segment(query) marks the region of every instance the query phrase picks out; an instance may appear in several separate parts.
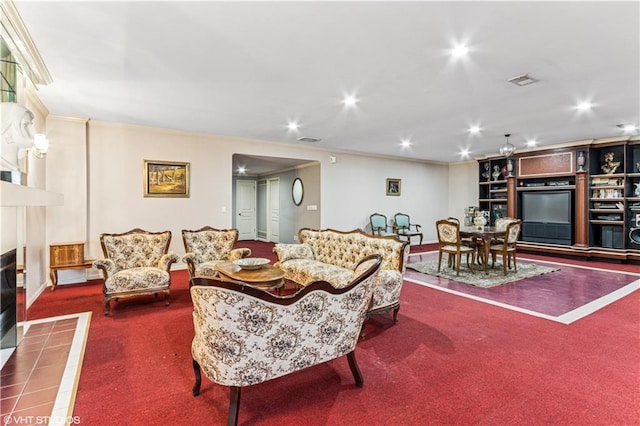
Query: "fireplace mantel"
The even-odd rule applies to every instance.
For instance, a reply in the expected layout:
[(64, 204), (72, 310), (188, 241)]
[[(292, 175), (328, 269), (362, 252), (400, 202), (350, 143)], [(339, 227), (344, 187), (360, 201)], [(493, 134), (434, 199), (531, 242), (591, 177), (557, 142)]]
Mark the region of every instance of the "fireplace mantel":
[(37, 188), (14, 184), (4, 181), (0, 181), (0, 202), (2, 207), (35, 206), (56, 206), (63, 205), (65, 197), (61, 194)]

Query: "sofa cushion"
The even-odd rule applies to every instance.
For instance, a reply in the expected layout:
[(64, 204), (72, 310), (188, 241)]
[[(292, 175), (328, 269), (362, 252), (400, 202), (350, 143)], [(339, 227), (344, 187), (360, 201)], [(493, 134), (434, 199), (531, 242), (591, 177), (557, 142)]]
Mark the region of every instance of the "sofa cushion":
[(285, 272), (285, 278), (294, 281), (299, 284), (305, 286), (314, 281), (328, 281), (333, 287), (340, 288), (344, 287), (350, 283), (355, 275), (353, 271), (333, 265), (320, 262), (315, 260), (307, 259), (290, 259), (286, 261), (286, 268), (282, 268)]
[(277, 255), (280, 262), (283, 262), (292, 259), (315, 259), (314, 253), (309, 245), (305, 244), (277, 244), (273, 250)]
[(170, 278), (170, 273), (159, 268), (151, 267), (137, 267), (119, 271), (105, 280), (104, 287), (105, 294), (111, 294), (132, 291), (139, 291), (142, 289), (149, 290), (156, 289), (161, 290), (169, 288)]

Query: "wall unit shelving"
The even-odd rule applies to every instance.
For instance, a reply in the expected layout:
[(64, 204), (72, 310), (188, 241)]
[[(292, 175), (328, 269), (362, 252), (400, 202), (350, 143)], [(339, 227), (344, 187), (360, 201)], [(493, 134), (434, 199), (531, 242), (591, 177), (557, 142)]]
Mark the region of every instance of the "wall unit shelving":
[[(640, 137), (626, 137), (595, 140), (559, 148), (519, 153), (509, 159), (513, 177), (504, 173), (495, 181), (492, 175), (495, 165), (503, 173), (508, 163), (506, 158), (492, 158), (479, 160), (479, 205), (481, 209), (491, 211), (492, 223), (499, 214), (505, 215), (508, 209), (512, 215), (522, 219), (525, 232), (523, 199), (549, 202), (551, 208), (568, 203), (570, 209), (564, 208), (553, 220), (530, 221), (528, 234), (520, 244), (526, 250), (587, 257), (608, 258), (623, 261), (640, 261)], [(535, 192), (543, 196), (529, 196)], [(569, 217), (568, 221), (562, 218), (563, 214)]]

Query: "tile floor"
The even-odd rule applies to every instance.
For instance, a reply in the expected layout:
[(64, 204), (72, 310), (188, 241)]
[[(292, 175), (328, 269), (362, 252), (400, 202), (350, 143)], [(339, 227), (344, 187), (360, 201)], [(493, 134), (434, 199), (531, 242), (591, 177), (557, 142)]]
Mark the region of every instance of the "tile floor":
[[(565, 324), (569, 324), (590, 314), (640, 288), (640, 274), (616, 271), (613, 264), (610, 269), (592, 268), (551, 261), (547, 262), (525, 258), (526, 255), (518, 255), (518, 262), (535, 262), (561, 268), (555, 272), (490, 288), (481, 288), (426, 274), (407, 268), (405, 276), (405, 280), (461, 296)], [(437, 260), (437, 251), (410, 254), (409, 263), (431, 260)]]
[(25, 326), (24, 337), (16, 349), (9, 352), (3, 349), (3, 363), (0, 375), (0, 412), (3, 425), (18, 424), (37, 424), (60, 425), (78, 423), (72, 416), (76, 388), (81, 368), (91, 313), (70, 315), (29, 322)]

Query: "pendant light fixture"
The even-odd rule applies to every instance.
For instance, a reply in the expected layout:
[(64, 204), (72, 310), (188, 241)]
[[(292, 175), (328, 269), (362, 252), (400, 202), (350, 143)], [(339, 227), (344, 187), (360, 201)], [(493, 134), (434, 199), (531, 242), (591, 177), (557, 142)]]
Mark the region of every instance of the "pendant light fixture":
[(512, 144), (509, 141), (510, 134), (505, 134), (506, 141), (505, 145), (500, 148), (500, 154), (506, 158), (510, 157), (515, 151), (516, 147)]

